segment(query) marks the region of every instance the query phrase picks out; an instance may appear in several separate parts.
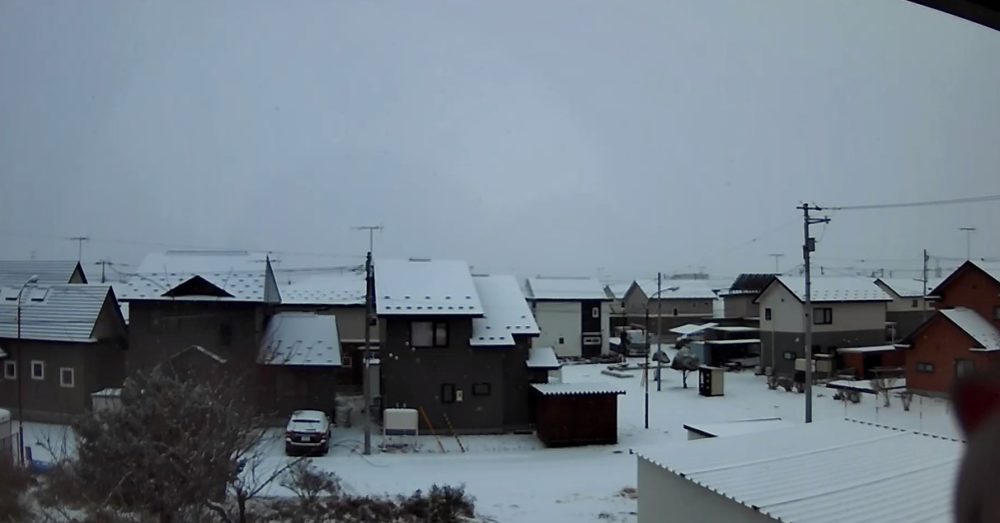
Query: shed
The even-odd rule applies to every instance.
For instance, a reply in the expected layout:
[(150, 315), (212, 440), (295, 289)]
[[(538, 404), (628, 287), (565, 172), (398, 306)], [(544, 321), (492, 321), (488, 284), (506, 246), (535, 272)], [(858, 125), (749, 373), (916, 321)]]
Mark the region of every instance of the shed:
[(539, 439), (549, 447), (579, 446), (597, 444), (616, 444), (618, 439), (617, 426), (617, 413), (618, 395), (626, 394), (624, 389), (611, 384), (591, 383), (548, 383), (531, 385), (536, 393), (536, 429)]

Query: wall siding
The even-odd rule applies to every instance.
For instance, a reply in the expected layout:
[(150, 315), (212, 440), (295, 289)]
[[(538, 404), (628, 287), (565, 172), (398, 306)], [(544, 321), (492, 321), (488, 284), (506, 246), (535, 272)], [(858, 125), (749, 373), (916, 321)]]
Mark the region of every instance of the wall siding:
[[(580, 302), (540, 301), (532, 303), (532, 308), (541, 333), (533, 342), (534, 347), (552, 347), (558, 356), (567, 357), (578, 357), (582, 355), (582, 326), (581, 319), (582, 311)], [(563, 343), (559, 343), (560, 338), (564, 339)]]
[[(993, 353), (980, 353), (969, 351), (975, 345), (973, 340), (950, 321), (940, 315), (911, 341), (911, 347), (905, 352), (905, 369), (908, 388), (916, 391), (943, 394), (950, 393), (955, 378), (955, 362), (957, 358), (974, 360), (977, 371), (997, 366), (1000, 361), (1000, 355)], [(917, 363), (930, 363), (934, 365), (934, 373), (916, 372)]]

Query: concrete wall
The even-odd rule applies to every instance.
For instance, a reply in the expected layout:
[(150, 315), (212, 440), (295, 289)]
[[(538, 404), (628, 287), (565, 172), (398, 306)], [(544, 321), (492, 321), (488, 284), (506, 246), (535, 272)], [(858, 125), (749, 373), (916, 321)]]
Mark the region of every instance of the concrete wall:
[(582, 314), (579, 302), (550, 302), (541, 301), (531, 303), (541, 334), (532, 342), (534, 347), (553, 347), (558, 356), (569, 357), (579, 357), (582, 353)]
[[(973, 340), (950, 321), (939, 315), (912, 341), (910, 348), (905, 351), (905, 370), (908, 388), (916, 391), (943, 394), (950, 393), (956, 373), (956, 359), (972, 360), (977, 371), (1000, 365), (1000, 354), (973, 352), (968, 350), (975, 345)], [(934, 371), (930, 373), (916, 371), (918, 363), (931, 363), (934, 367)]]
[(695, 484), (652, 463), (641, 457), (637, 457), (638, 523), (659, 523), (663, 522), (678, 523), (728, 522), (763, 523), (777, 521), (750, 508)]

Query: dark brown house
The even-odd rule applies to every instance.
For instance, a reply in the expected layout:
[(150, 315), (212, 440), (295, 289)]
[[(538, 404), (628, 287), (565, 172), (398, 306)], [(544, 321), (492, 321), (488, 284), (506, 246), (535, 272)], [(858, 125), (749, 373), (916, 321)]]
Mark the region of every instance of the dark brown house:
[(0, 287), (0, 358), (3, 368), (0, 378), (0, 406), (17, 415), (18, 395), (22, 393), (25, 420), (62, 423), (88, 411), (90, 407), (90, 394), (109, 387), (120, 387), (124, 376), (126, 328), (114, 294), (109, 285), (60, 284), (56, 285), (28, 285), (21, 295), (20, 337), (18, 333), (17, 303), (20, 287)]
[(532, 423), (531, 383), (546, 380), (549, 367), (534, 365), (539, 361), (530, 362), (530, 338), (538, 335), (538, 328), (516, 279), (511, 276), (472, 276), (466, 262), (454, 260), (381, 260), (375, 266), (376, 299), (381, 331), (381, 393), (383, 408), (405, 407), (423, 410), (421, 424), (438, 432), (491, 433), (528, 428)]
[(261, 406), (267, 411), (283, 417), (296, 410), (305, 409), (323, 411), (335, 415), (337, 384), (335, 371), (341, 367), (341, 347), (337, 329), (337, 319), (334, 315), (305, 312), (280, 312), (270, 318), (262, 340), (258, 357)]

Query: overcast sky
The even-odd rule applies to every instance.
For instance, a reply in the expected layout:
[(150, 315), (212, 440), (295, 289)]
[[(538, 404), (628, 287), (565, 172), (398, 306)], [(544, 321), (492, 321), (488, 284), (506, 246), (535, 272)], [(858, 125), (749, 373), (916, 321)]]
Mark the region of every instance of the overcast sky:
[[(320, 2), (61, 2), (0, 0), (0, 258), (74, 258), (77, 244), (60, 238), (89, 234), (84, 261), (138, 262), (146, 252), (173, 245), (335, 253), (358, 257), (367, 247), (367, 237), (350, 226), (380, 222), (376, 251), (381, 255), (464, 258), (481, 270), (637, 277), (703, 266), (715, 275), (774, 269), (769, 253), (784, 253), (783, 268), (798, 263), (803, 232), (795, 206), (804, 199), (828, 206), (1000, 194), (1000, 33), (905, 1), (669, 1), (661, 0), (437, 1), (327, 0)], [(942, 256), (965, 256), (965, 237), (956, 228), (974, 225), (973, 256), (1000, 256), (995, 240), (1000, 202), (972, 206), (834, 213), (829, 227), (816, 227), (820, 263), (849, 267), (874, 258), (887, 266), (919, 267), (922, 247)]]

